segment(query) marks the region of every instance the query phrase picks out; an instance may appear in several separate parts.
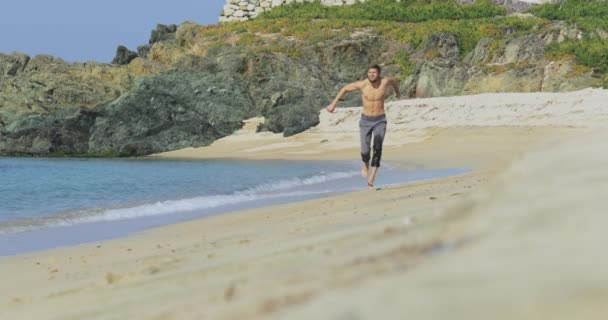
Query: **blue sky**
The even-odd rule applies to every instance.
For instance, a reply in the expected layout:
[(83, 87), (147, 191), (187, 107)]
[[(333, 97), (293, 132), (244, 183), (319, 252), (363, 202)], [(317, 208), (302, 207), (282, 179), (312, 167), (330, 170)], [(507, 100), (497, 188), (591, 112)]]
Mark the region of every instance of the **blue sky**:
[(27, 1), (3, 0), (0, 6), (0, 53), (22, 52), (33, 56), (37, 54), (50, 54), (71, 62), (95, 60), (101, 62), (110, 62), (114, 57), (117, 45), (124, 45), (135, 51), (138, 45), (147, 44), (152, 30), (158, 23), (167, 24), (179, 24), (185, 21), (192, 21), (204, 25), (217, 23), (223, 5), (226, 0), (146, 0), (31, 0)]

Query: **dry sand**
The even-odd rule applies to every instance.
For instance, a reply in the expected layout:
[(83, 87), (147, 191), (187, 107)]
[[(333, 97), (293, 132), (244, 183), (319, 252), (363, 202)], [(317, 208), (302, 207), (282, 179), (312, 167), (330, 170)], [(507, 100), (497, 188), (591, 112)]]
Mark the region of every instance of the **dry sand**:
[[(455, 177), (412, 183), (376, 191), (364, 191), (322, 199), (231, 213), (150, 230), (128, 238), (0, 259), (0, 319), (375, 319), (604, 319), (608, 311), (608, 263), (604, 255), (608, 184), (608, 131), (603, 128), (608, 118), (608, 90), (586, 90), (565, 94), (487, 94), (474, 96), (396, 101), (388, 104), (389, 125), (384, 158), (405, 168), (416, 163), (438, 168), (469, 167), (473, 173)], [(351, 159), (358, 157), (356, 123), (359, 109), (341, 109), (335, 114), (322, 113), (320, 126), (287, 139), (270, 133), (253, 134), (257, 119), (253, 119), (244, 129), (205, 148), (187, 149), (154, 156), (159, 157), (211, 158)]]

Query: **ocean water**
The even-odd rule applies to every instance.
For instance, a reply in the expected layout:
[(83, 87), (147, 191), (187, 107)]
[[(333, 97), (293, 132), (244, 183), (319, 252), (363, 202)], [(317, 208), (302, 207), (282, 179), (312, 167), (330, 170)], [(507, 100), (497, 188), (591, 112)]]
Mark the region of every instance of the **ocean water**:
[[(354, 161), (271, 161), (201, 160), (85, 159), (10, 158), (0, 158), (0, 256), (112, 238), (151, 227), (198, 218), (227, 211), (319, 197), (366, 188), (365, 180), (360, 175), (360, 162)], [(399, 171), (386, 164), (380, 170), (376, 185), (386, 185), (463, 173), (463, 169), (445, 170), (427, 170), (420, 168), (410, 171)]]

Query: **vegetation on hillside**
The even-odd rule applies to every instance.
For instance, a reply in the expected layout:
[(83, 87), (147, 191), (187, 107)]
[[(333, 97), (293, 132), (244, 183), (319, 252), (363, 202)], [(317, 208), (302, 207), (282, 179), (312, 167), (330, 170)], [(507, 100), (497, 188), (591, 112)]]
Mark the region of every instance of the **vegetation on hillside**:
[[(204, 38), (210, 47), (230, 45), (247, 47), (249, 53), (282, 52), (295, 59), (307, 57), (302, 50), (302, 45), (316, 45), (328, 40), (350, 39), (352, 34), (359, 32), (375, 34), (390, 42), (401, 44), (410, 49), (404, 51), (390, 52), (395, 56), (385, 62), (397, 64), (401, 70), (400, 77), (404, 77), (415, 71), (415, 63), (409, 59), (410, 55), (423, 46), (429, 35), (441, 32), (453, 33), (457, 38), (462, 56), (473, 50), (480, 39), (490, 37), (501, 40), (523, 35), (547, 20), (541, 19), (523, 19), (515, 17), (506, 17), (504, 8), (494, 5), (488, 0), (478, 0), (475, 4), (463, 5), (453, 0), (403, 0), (399, 3), (392, 0), (370, 0), (363, 3), (341, 7), (324, 6), (317, 2), (298, 3), (277, 7), (248, 22), (224, 23), (217, 27), (199, 27), (193, 26), (196, 30), (181, 33), (189, 36), (194, 33), (199, 38)], [(181, 39), (182, 43), (200, 43), (202, 39)], [(227, 43), (227, 34), (238, 35), (238, 40)], [(281, 37), (267, 37), (270, 33)]]
[(547, 57), (554, 60), (574, 58), (578, 64), (592, 68), (598, 73), (604, 74), (603, 82), (604, 86), (608, 86), (608, 53), (608, 1), (604, 0), (588, 1), (590, 0), (565, 0), (560, 3), (552, 4), (546, 4), (532, 8), (530, 12), (537, 16), (551, 20), (562, 20), (574, 25), (582, 31), (581, 37), (580, 41), (567, 41), (557, 44), (550, 45), (547, 49)]
[[(446, 31), (455, 35), (463, 56), (473, 50), (481, 38), (494, 38), (493, 47), (498, 47), (506, 40), (534, 32), (543, 32), (551, 27), (550, 20), (561, 20), (583, 31), (581, 40), (568, 40), (548, 46), (546, 52), (547, 58), (553, 60), (572, 59), (580, 65), (579, 71), (595, 70), (599, 74), (608, 74), (608, 38), (600, 36), (608, 33), (608, 1), (567, 0), (562, 3), (539, 5), (530, 10), (537, 18), (506, 17), (504, 8), (494, 5), (488, 0), (478, 0), (472, 5), (462, 5), (453, 0), (402, 0), (398, 2), (391, 0), (370, 0), (350, 6), (338, 7), (322, 5), (318, 2), (295, 3), (278, 7), (244, 23), (226, 23), (211, 27), (196, 27), (195, 36), (204, 38), (209, 47), (230, 45), (249, 47), (250, 53), (281, 52), (295, 59), (307, 57), (298, 43), (317, 44), (327, 40), (347, 39), (355, 32), (371, 32), (389, 41), (406, 45), (408, 52), (395, 52), (392, 62), (401, 67), (402, 77), (413, 72), (415, 63), (410, 60), (410, 55), (421, 48), (430, 34)], [(238, 35), (238, 41), (226, 42), (226, 34)], [(264, 37), (269, 34), (275, 34), (281, 37)]]
[(488, 0), (478, 0), (472, 5), (462, 5), (453, 0), (438, 1), (434, 0), (403, 0), (399, 2), (392, 0), (370, 0), (365, 2), (359, 2), (353, 5), (340, 7), (320, 5), (320, 2), (295, 3), (291, 5), (278, 7), (261, 15), (260, 19), (275, 19), (279, 18), (296, 19), (347, 19), (389, 21), (418, 22), (443, 19), (455, 20), (460, 19), (474, 19), (492, 17), (506, 13), (505, 9), (499, 6), (494, 5)]

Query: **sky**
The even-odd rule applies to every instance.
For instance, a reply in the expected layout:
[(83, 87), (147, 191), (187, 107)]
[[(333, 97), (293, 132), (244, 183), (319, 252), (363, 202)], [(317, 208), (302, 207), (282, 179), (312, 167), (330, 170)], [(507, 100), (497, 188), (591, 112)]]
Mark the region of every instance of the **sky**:
[(38, 54), (49, 54), (71, 62), (96, 61), (110, 63), (114, 57), (118, 45), (123, 45), (135, 52), (139, 45), (148, 44), (151, 31), (159, 24), (179, 24), (185, 21), (191, 21), (204, 25), (217, 23), (225, 0), (98, 0), (30, 0), (26, 1), (10, 0), (0, 0), (0, 53), (8, 54), (15, 51), (25, 53), (33, 57)]

